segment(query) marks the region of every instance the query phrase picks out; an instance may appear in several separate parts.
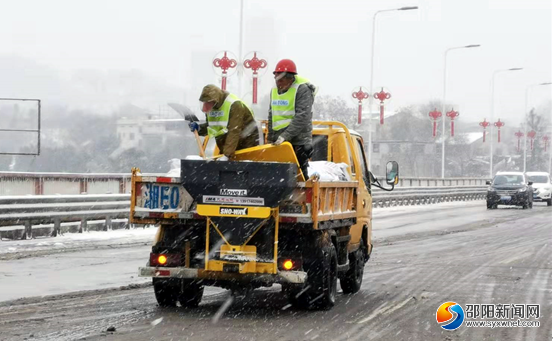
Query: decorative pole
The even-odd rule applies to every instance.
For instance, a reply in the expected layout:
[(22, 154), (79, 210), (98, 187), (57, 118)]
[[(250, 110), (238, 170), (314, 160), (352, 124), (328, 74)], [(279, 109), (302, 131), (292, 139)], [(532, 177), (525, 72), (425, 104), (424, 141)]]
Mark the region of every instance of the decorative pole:
[(515, 136), (517, 136), (517, 152), (520, 152), (520, 140), (522, 136), (523, 138), (524, 134), (524, 133), (520, 131), (519, 131), (515, 133)]
[(501, 141), (500, 128), (505, 125), (505, 123), (500, 121), (500, 119), (498, 119), (498, 121), (494, 123), (494, 127), (495, 125), (498, 129), (498, 143), (502, 142)]
[(549, 139), (550, 138), (546, 135), (542, 137), (542, 139), (544, 142), (544, 151), (547, 152), (547, 148)]
[(451, 137), (454, 137), (454, 119), (459, 116), (459, 112), (454, 111), (452, 107), (452, 110), (446, 113), (446, 116), (450, 118), (451, 120)]
[(383, 125), (384, 123), (384, 101), (391, 98), (391, 94), (389, 92), (385, 92), (383, 87), (382, 87), (380, 92), (376, 93), (373, 94), (374, 98), (379, 100), (380, 102), (380, 124)]
[(245, 59), (243, 63), (244, 67), (253, 71), (253, 98), (252, 103), (257, 105), (257, 98), (258, 76), (258, 70), (263, 69), (267, 67), (267, 61), (264, 59), (258, 59), (256, 50), (253, 53), (253, 57), (249, 59)]
[[(357, 99), (358, 105), (358, 124), (361, 124), (362, 118), (362, 111), (363, 101), (368, 99), (369, 97), (369, 93), (365, 91), (364, 92), (364, 87), (360, 86), (358, 91), (356, 91), (352, 92), (352, 97), (353, 99)], [(369, 120), (371, 119), (369, 116)]]
[(435, 107), (434, 111), (431, 111), (429, 114), (430, 119), (433, 121), (433, 137), (435, 138), (437, 134), (437, 122), (441, 119), (442, 115), (441, 111), (440, 113)]
[(536, 136), (536, 132), (533, 130), (529, 132), (528, 131), (528, 136), (530, 139), (530, 150), (533, 151), (534, 144), (534, 140)]
[(222, 81), (221, 88), (222, 90), (226, 90), (227, 71), (236, 67), (238, 65), (237, 64), (236, 60), (227, 56), (227, 53), (231, 53), (224, 50), (222, 58), (215, 58), (213, 61), (213, 66), (222, 70)]
[(486, 137), (486, 129), (490, 124), (490, 122), (487, 122), (485, 118), (484, 121), (480, 122), (479, 125), (483, 127), (483, 143), (485, 143)]

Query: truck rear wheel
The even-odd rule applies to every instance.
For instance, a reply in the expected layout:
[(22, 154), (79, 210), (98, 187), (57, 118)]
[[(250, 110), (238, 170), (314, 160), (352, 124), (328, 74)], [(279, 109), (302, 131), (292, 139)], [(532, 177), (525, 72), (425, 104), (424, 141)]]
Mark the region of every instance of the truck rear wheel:
[(349, 254), (349, 259), (350, 267), (343, 278), (340, 279), (341, 287), (344, 294), (351, 294), (355, 293), (359, 291), (362, 285), (364, 269), (365, 262), (364, 261), (364, 255), (363, 251), (360, 246), (356, 251)]
[(337, 288), (337, 255), (334, 245), (330, 244), (322, 249), (321, 255), (318, 259), (314, 259), (310, 264), (305, 264), (308, 276), (307, 279), (306, 288), (298, 293), (294, 292), (290, 293), (289, 297), (291, 304), (304, 308), (326, 310), (332, 308), (335, 304)]
[(194, 282), (187, 281), (183, 281), (182, 291), (178, 297), (178, 301), (182, 307), (193, 308), (197, 308), (200, 302), (201, 302), (204, 290), (204, 286), (198, 284)]
[(155, 296), (159, 306), (164, 307), (175, 307), (178, 297), (179, 291), (180, 293), (180, 288), (169, 281), (165, 280), (166, 279), (153, 278), (153, 283)]

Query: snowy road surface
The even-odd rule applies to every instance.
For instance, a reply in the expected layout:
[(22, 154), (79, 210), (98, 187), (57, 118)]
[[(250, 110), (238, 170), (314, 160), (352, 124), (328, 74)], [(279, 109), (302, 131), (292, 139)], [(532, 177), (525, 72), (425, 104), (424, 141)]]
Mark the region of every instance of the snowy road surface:
[[(95, 242), (93, 248), (75, 253), (72, 247), (38, 251), (31, 245), (11, 245), (0, 243), (0, 298), (0, 340), (73, 340), (77, 339), (100, 340), (395, 340), (543, 340), (551, 338), (551, 208), (536, 202), (532, 211), (510, 208), (487, 211), (483, 201), (465, 203), (450, 203), (419, 207), (381, 209), (375, 211), (374, 254), (366, 266), (363, 287), (359, 293), (351, 296), (339, 294), (336, 306), (330, 311), (318, 312), (297, 310), (290, 307), (277, 286), (266, 290), (258, 290), (249, 299), (234, 302), (222, 317), (214, 324), (213, 318), (229, 296), (226, 291), (208, 288), (200, 307), (194, 310), (178, 309), (161, 309), (156, 305), (152, 287), (148, 283), (136, 278), (136, 268), (146, 262), (152, 232), (145, 232), (128, 245), (113, 244), (109, 241)], [(464, 306), (468, 304), (540, 304), (540, 328), (469, 328), (463, 325), (456, 331), (443, 331), (436, 322), (436, 309), (449, 300)], [(43, 297), (30, 297), (76, 290), (89, 290), (80, 292)], [(105, 332), (109, 326), (116, 327), (116, 332)], [(20, 251), (7, 252), (8, 247), (17, 247)], [(5, 300), (24, 296), (28, 298), (9, 301)], [(26, 256), (13, 258), (18, 253)]]

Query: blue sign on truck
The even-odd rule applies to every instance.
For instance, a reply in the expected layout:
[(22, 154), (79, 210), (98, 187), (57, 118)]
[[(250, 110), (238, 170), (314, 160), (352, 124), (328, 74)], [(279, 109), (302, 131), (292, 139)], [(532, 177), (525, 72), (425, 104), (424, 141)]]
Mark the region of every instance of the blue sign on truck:
[(174, 185), (161, 185), (153, 183), (147, 183), (144, 194), (145, 200), (144, 207), (150, 209), (174, 209), (178, 208), (179, 203), (180, 199), (180, 195), (178, 186)]

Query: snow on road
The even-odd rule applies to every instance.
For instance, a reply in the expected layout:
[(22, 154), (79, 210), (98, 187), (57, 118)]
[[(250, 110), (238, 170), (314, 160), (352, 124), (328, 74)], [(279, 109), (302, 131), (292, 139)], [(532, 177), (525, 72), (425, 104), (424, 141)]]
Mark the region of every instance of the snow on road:
[[(137, 268), (146, 264), (156, 229), (152, 227), (146, 229), (116, 230), (104, 232), (67, 233), (63, 236), (30, 240), (0, 241), (0, 301), (9, 300), (26, 297), (66, 293), (74, 291), (107, 288), (147, 282), (151, 279), (137, 277)], [(444, 203), (434, 205), (379, 208), (374, 210), (374, 228), (373, 235), (375, 247), (390, 238), (399, 238), (410, 233), (427, 232), (438, 229), (442, 230), (464, 224), (476, 219), (483, 219), (487, 216), (501, 216), (506, 212), (511, 215), (516, 214), (516, 210), (502, 210), (486, 211), (484, 201)], [(440, 219), (447, 220), (447, 224), (433, 222)]]
[[(26, 298), (19, 301), (0, 302), (0, 340), (20, 340), (33, 334), (33, 339), (62, 341), (79, 339), (135, 341), (164, 340), (304, 340), (422, 340), (434, 341), (455, 340), (545, 340), (551, 337), (551, 208), (537, 203), (532, 211), (509, 207), (486, 211), (485, 202), (469, 202), (456, 205), (430, 206), (375, 210), (375, 250), (366, 266), (361, 292), (353, 295), (338, 294), (336, 306), (330, 311), (306, 311), (293, 308), (277, 287), (254, 291), (251, 296), (234, 302), (215, 324), (212, 320), (228, 297), (228, 292), (208, 287), (199, 309), (176, 308), (164, 309), (157, 306), (151, 286), (122, 290), (112, 289), (87, 291), (43, 298)], [(455, 331), (443, 331), (436, 322), (436, 308), (449, 300), (465, 306), (469, 304), (540, 304), (540, 328), (468, 328), (464, 326)], [(79, 280), (83, 282), (98, 276), (98, 270), (90, 263), (88, 275)], [(128, 247), (112, 251), (130, 250), (138, 247)], [(114, 264), (110, 270), (122, 271)], [(116, 331), (106, 332), (111, 325)], [(33, 258), (39, 260), (54, 256)], [(96, 250), (98, 255), (104, 250)]]
[(46, 250), (57, 250), (83, 248), (92, 248), (100, 246), (110, 246), (115, 247), (143, 243), (151, 243), (154, 237), (156, 230), (153, 226), (146, 228), (126, 229), (107, 231), (92, 231), (81, 233), (66, 233), (62, 236), (41, 238), (26, 240), (4, 240), (0, 242), (0, 256), (7, 254), (21, 253)]

